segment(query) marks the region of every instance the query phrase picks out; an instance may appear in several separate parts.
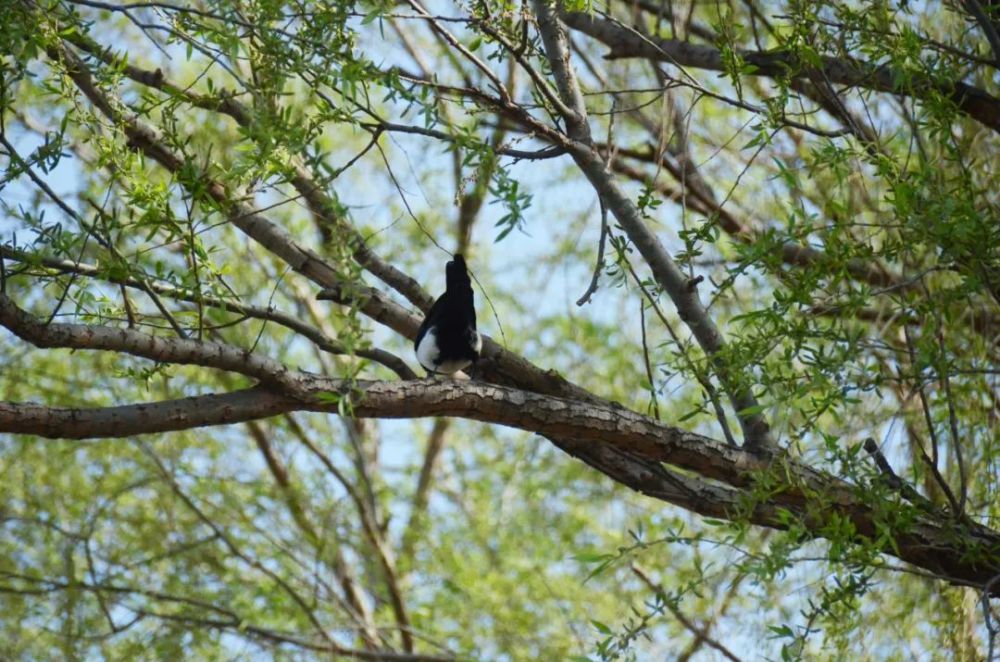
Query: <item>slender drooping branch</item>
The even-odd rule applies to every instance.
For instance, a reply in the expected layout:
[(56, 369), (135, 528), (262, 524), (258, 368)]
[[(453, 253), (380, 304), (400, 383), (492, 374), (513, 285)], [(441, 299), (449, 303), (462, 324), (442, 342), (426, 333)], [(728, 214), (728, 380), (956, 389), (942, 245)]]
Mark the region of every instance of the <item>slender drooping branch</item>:
[[(351, 649), (331, 642), (302, 637), (256, 625), (242, 613), (235, 611), (231, 605), (221, 605), (190, 597), (147, 588), (108, 581), (82, 581), (78, 579), (67, 581), (52, 578), (4, 571), (2, 576), (11, 582), (0, 585), (0, 593), (27, 594), (51, 594), (56, 591), (84, 591), (99, 595), (132, 596), (147, 599), (155, 607), (182, 605), (186, 607), (185, 616), (178, 616), (182, 612), (176, 609), (157, 611), (148, 606), (132, 607), (119, 603), (118, 606), (137, 614), (143, 618), (148, 617), (184, 623), (188, 628), (203, 627), (227, 631), (236, 635), (333, 655), (343, 659), (379, 662), (453, 662), (455, 658), (450, 655), (409, 654), (382, 650)], [(119, 628), (112, 633), (121, 632), (124, 628)]]
[(355, 577), (347, 569), (342, 550), (338, 549), (327, 557), (322, 556), (324, 539), (302, 504), (302, 497), (287, 467), (276, 453), (267, 433), (258, 421), (249, 421), (247, 427), (267, 466), (291, 518), (319, 558), (333, 574), (342, 588), (344, 596), (337, 594), (329, 584), (324, 583), (337, 604), (355, 624), (367, 647), (372, 650), (384, 647), (385, 643), (375, 625), (370, 609), (361, 596)]
[(743, 430), (744, 440), (750, 450), (763, 450), (775, 447), (769, 428), (751, 388), (734, 374), (723, 355), (727, 344), (700, 299), (696, 288), (685, 275), (655, 235), (646, 225), (638, 207), (611, 176), (607, 164), (594, 143), (587, 122), (587, 113), (579, 87), (569, 61), (569, 52), (565, 35), (556, 17), (554, 9), (544, 0), (532, 0), (538, 26), (560, 95), (574, 113), (565, 118), (570, 152), (578, 166), (591, 183), (647, 263), (657, 281), (672, 300), (680, 316), (710, 359), (732, 403)]
[(633, 573), (651, 590), (660, 598), (660, 603), (690, 632), (694, 635), (697, 641), (701, 641), (717, 651), (730, 662), (741, 662), (741, 658), (739, 658), (729, 649), (709, 635), (707, 626), (698, 626), (687, 616), (681, 610), (667, 594), (661, 585), (651, 579), (646, 571), (633, 562), (630, 566)]

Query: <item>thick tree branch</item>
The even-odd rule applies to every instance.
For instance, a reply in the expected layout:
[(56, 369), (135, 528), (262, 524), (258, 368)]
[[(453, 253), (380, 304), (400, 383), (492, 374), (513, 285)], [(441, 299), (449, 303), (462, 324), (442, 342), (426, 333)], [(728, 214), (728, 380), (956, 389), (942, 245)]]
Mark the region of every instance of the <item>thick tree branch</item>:
[(378, 348), (357, 348), (349, 351), (347, 347), (315, 328), (290, 315), (270, 308), (263, 309), (245, 304), (238, 301), (210, 296), (178, 288), (170, 284), (136, 279), (128, 276), (120, 277), (96, 266), (84, 263), (43, 257), (0, 245), (0, 257), (27, 264), (38, 264), (62, 273), (77, 274), (146, 291), (151, 290), (156, 293), (170, 298), (220, 309), (248, 317), (274, 322), (304, 336), (325, 352), (340, 355), (351, 354), (379, 363), (393, 371), (402, 379), (414, 379), (418, 377), (404, 360), (388, 351)]
[(5, 294), (0, 293), (0, 324), (22, 339), (40, 348), (62, 348), (113, 351), (161, 362), (202, 366), (240, 373), (266, 383), (274, 384), (293, 392), (299, 387), (296, 381), (288, 379), (289, 369), (281, 363), (235, 346), (214, 342), (156, 336), (131, 329), (125, 329), (96, 325), (45, 323), (21, 309)]
[[(880, 519), (880, 504), (870, 494), (791, 459), (751, 453), (616, 407), (557, 398), (491, 384), (455, 381), (353, 382), (323, 378), (303, 373), (290, 373), (288, 377), (298, 381), (298, 399), (263, 386), (227, 394), (214, 394), (177, 400), (93, 409), (47, 407), (29, 403), (0, 403), (0, 431), (56, 438), (119, 437), (251, 420), (297, 410), (337, 413), (344, 404), (355, 416), (385, 418), (455, 416), (527, 430), (546, 437), (563, 449), (633, 489), (702, 514), (730, 519), (746, 519), (755, 524), (784, 529), (792, 516), (819, 538), (830, 525), (840, 532), (846, 518), (857, 536), (872, 540), (890, 530), (893, 542), (882, 551), (946, 578), (982, 584), (1000, 572), (1000, 533), (914, 510), (912, 520), (896, 517), (889, 522)], [(767, 497), (749, 497), (761, 480), (768, 484)], [(672, 465), (688, 474), (666, 468), (659, 463)], [(911, 506), (892, 503), (892, 509)]]
[[(751, 75), (825, 80), (838, 85), (866, 88), (925, 100), (931, 90), (949, 98), (965, 113), (985, 126), (1000, 132), (1000, 101), (983, 90), (959, 81), (943, 85), (927, 79), (912, 80), (908, 85), (896, 82), (906, 77), (899, 77), (890, 67), (876, 67), (866, 63), (831, 57), (822, 57), (820, 67), (809, 66), (790, 52), (762, 52), (742, 51), (738, 54), (747, 63), (756, 67)], [(608, 58), (642, 58), (713, 71), (728, 71), (723, 54), (717, 47), (695, 44), (678, 40), (646, 37), (614, 21), (591, 14), (579, 12), (564, 12), (560, 17), (569, 27), (578, 30), (607, 45), (611, 49)]]
[(673, 301), (680, 317), (689, 328), (700, 346), (710, 358), (723, 386), (731, 401), (743, 431), (744, 441), (751, 450), (771, 449), (775, 444), (752, 389), (733, 373), (723, 356), (726, 345), (722, 335), (699, 298), (697, 291), (655, 235), (646, 225), (639, 209), (609, 173), (607, 164), (592, 140), (583, 99), (568, 59), (569, 53), (565, 36), (552, 8), (543, 0), (534, 0), (533, 5), (540, 31), (560, 94), (573, 111), (573, 116), (564, 118), (567, 122), (570, 154), (646, 261), (656, 279)]

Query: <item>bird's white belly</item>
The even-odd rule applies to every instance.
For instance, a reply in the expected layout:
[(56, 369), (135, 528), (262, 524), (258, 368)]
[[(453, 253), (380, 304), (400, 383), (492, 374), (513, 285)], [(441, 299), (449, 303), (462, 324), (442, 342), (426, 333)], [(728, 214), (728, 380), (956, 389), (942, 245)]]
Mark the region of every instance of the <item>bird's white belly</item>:
[(468, 359), (451, 359), (439, 363), (440, 351), (437, 342), (436, 329), (430, 329), (421, 340), (416, 349), (416, 355), (420, 364), (428, 371), (452, 375), (469, 366), (473, 362)]
[(440, 353), (437, 343), (436, 334), (436, 330), (432, 328), (428, 330), (416, 348), (416, 353), (419, 363), (426, 369), (432, 371), (439, 370), (436, 365), (436, 361)]

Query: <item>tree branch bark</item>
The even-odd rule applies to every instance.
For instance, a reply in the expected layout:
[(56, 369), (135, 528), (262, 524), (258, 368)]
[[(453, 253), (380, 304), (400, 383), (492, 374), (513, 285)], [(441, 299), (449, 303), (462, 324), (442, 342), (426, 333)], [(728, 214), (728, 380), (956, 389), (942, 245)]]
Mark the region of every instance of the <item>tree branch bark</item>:
[[(791, 77), (809, 80), (817, 77), (839, 85), (864, 88), (922, 99), (928, 98), (928, 91), (932, 90), (950, 99), (966, 114), (990, 129), (1000, 132), (1000, 100), (977, 87), (958, 81), (942, 84), (926, 79), (917, 79), (905, 86), (896, 82), (897, 77), (891, 68), (874, 66), (868, 63), (826, 56), (821, 58), (819, 67), (808, 66), (791, 52), (766, 52), (740, 51), (739, 55), (746, 62), (757, 67), (751, 75), (774, 77)], [(608, 58), (644, 58), (684, 66), (714, 71), (727, 71), (722, 52), (714, 46), (700, 45), (678, 40), (646, 37), (614, 21), (591, 14), (579, 12), (564, 12), (560, 15), (565, 24), (603, 43), (611, 49)]]
[(587, 113), (581, 92), (570, 64), (566, 38), (553, 9), (545, 0), (533, 0), (533, 7), (538, 20), (538, 25), (560, 94), (573, 111), (573, 115), (565, 118), (568, 128), (569, 150), (576, 163), (620, 224), (649, 266), (656, 280), (671, 298), (680, 316), (712, 362), (725, 391), (730, 399), (743, 431), (744, 442), (750, 450), (774, 449), (775, 443), (752, 390), (729, 366), (723, 356), (726, 345), (722, 335), (704, 307), (697, 292), (668, 252), (646, 225), (640, 211), (609, 173), (608, 165), (594, 143), (587, 122)]
[(272, 321), (289, 329), (307, 338), (325, 352), (340, 355), (350, 354), (376, 362), (395, 372), (401, 379), (416, 379), (417, 375), (401, 358), (381, 348), (348, 348), (318, 329), (310, 326), (296, 317), (271, 308), (263, 309), (244, 304), (239, 301), (210, 296), (155, 281), (142, 281), (128, 276), (118, 277), (96, 266), (84, 263), (44, 257), (0, 245), (0, 257), (26, 264), (37, 264), (62, 273), (76, 274), (145, 291), (149, 290), (174, 300), (203, 305), (258, 319)]
[[(774, 528), (786, 528), (792, 520), (801, 523), (812, 536), (822, 537), (829, 526), (840, 532), (846, 519), (858, 538), (870, 543), (889, 532), (892, 542), (884, 542), (881, 551), (928, 570), (945, 580), (981, 585), (1000, 572), (1000, 532), (919, 511), (908, 504), (892, 503), (892, 510), (908, 509), (913, 519), (894, 516), (890, 521), (880, 517), (881, 505), (872, 493), (784, 456), (753, 453), (650, 419), (620, 407), (563, 399), (482, 382), (441, 381), (357, 382), (324, 378), (304, 373), (288, 373), (302, 399), (263, 386), (225, 394), (212, 394), (169, 401), (90, 409), (49, 407), (30, 403), (0, 403), (0, 432), (78, 439), (128, 436), (253, 420), (296, 410), (335, 413), (345, 409), (357, 417), (396, 418), (454, 416), (507, 426), (539, 434), (619, 482), (652, 497), (708, 516), (743, 521)], [(767, 484), (766, 496), (754, 491), (760, 484)]]
[(277, 385), (291, 393), (298, 387), (297, 381), (288, 379), (289, 369), (281, 363), (235, 346), (214, 342), (156, 336), (131, 329), (125, 329), (96, 325), (45, 323), (19, 308), (6, 294), (0, 293), (0, 324), (22, 339), (40, 348), (62, 348), (115, 351), (160, 362), (203, 366), (243, 374), (263, 382)]

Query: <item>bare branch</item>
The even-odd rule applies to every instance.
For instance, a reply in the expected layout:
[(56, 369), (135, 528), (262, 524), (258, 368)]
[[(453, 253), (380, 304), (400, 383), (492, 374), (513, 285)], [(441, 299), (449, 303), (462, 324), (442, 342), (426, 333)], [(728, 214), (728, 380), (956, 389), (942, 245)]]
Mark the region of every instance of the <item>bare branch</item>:
[(600, 233), (598, 247), (597, 257), (592, 276), (587, 288), (576, 302), (576, 306), (582, 306), (590, 302), (592, 296), (597, 290), (600, 276), (605, 266), (604, 261), (605, 250), (607, 237), (609, 230), (607, 218), (607, 209), (601, 200), (600, 205)]
[[(290, 515), (311, 546), (319, 552), (322, 548), (324, 541), (302, 504), (301, 494), (292, 481), (288, 469), (276, 454), (267, 434), (258, 421), (251, 421), (246, 424), (250, 434), (261, 453), (268, 469), (278, 487)], [(344, 598), (335, 595), (337, 602), (358, 626), (360, 633), (368, 648), (374, 650), (384, 645), (374, 624), (371, 612), (361, 597), (353, 577), (349, 574), (338, 544), (331, 563), (327, 564), (339, 581), (344, 592)]]

